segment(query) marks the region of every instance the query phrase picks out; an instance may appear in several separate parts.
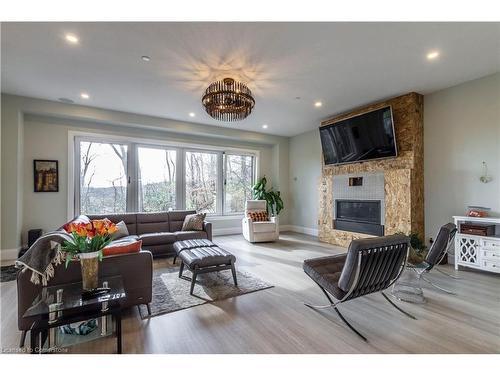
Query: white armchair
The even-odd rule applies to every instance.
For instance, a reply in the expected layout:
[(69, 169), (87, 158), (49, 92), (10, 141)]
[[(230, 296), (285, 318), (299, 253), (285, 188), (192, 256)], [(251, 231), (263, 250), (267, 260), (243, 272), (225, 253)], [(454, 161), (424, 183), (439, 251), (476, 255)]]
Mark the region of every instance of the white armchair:
[(277, 216), (268, 218), (270, 219), (270, 221), (254, 222), (251, 218), (247, 217), (249, 212), (266, 211), (267, 207), (267, 202), (264, 200), (247, 200), (245, 206), (245, 216), (242, 220), (242, 229), (244, 238), (250, 242), (267, 242), (274, 241), (279, 239), (279, 220)]

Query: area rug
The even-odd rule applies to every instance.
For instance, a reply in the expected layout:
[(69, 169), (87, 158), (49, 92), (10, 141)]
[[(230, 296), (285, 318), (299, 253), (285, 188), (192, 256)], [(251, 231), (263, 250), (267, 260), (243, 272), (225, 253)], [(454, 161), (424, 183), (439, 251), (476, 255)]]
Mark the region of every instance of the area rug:
[(184, 271), (183, 278), (178, 278), (178, 267), (174, 268), (165, 268), (154, 271), (153, 278), (153, 293), (151, 305), (151, 315), (148, 315), (146, 306), (140, 304), (139, 309), (142, 320), (143, 319), (176, 311), (211, 302), (221, 300), (246, 294), (273, 287), (273, 286), (246, 272), (237, 271), (238, 286), (234, 286), (231, 270), (229, 270), (198, 275), (193, 295), (189, 295), (191, 273), (187, 270)]
[(15, 266), (14, 265), (10, 265), (8, 266), (1, 266), (0, 275), (0, 282), (5, 282), (12, 281), (16, 280), (19, 269), (15, 268)]

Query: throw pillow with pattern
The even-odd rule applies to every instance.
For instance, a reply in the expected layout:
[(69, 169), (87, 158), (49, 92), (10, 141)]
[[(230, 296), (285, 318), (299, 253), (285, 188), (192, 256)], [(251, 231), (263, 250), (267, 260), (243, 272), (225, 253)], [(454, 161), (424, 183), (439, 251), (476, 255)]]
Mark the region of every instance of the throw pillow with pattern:
[(256, 222), (269, 221), (269, 217), (267, 211), (256, 211), (252, 212), (248, 212), (247, 216), (254, 222)]
[(206, 216), (206, 213), (196, 213), (198, 214), (194, 214), (186, 215), (181, 231), (202, 231), (203, 229), (203, 223)]

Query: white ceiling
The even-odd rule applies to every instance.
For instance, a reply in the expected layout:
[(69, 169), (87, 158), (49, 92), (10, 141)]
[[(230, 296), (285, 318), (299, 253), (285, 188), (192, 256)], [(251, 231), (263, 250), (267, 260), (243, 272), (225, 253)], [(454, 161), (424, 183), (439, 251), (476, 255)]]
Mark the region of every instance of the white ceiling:
[[(1, 66), (2, 92), (48, 99), (69, 98), (79, 104), (206, 124), (288, 136), (316, 128), (321, 120), (329, 116), (372, 101), (412, 91), (425, 94), (469, 80), (500, 71), (500, 23), (2, 23)], [(228, 76), (244, 80), (255, 94), (256, 104), (254, 111), (246, 120), (234, 123), (224, 123), (211, 119), (204, 111), (200, 100), (204, 90), (212, 81)], [(65, 33), (75, 33), (80, 39), (79, 45), (69, 45), (64, 39)], [(428, 62), (425, 55), (431, 50), (440, 50), (440, 58)], [(83, 90), (91, 95), (88, 101), (78, 97)], [(151, 55), (151, 62), (142, 62), (141, 55)], [(323, 102), (322, 108), (315, 108), (313, 104), (317, 99)], [(264, 123), (270, 125), (267, 130), (261, 129)], [(188, 117), (193, 111), (197, 117)]]

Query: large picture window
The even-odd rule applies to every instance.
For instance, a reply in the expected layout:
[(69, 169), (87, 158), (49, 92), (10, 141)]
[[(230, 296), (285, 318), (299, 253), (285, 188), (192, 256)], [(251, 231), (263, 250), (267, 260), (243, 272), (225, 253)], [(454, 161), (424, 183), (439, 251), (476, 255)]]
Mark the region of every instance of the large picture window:
[(243, 213), (246, 199), (251, 199), (251, 189), (255, 179), (256, 155), (245, 152), (189, 148), (129, 142), (117, 142), (91, 138), (77, 137), (75, 141), (75, 171), (79, 171), (75, 176), (75, 214), (98, 214), (132, 212), (154, 212), (181, 209), (188, 209), (213, 215), (231, 215)]

